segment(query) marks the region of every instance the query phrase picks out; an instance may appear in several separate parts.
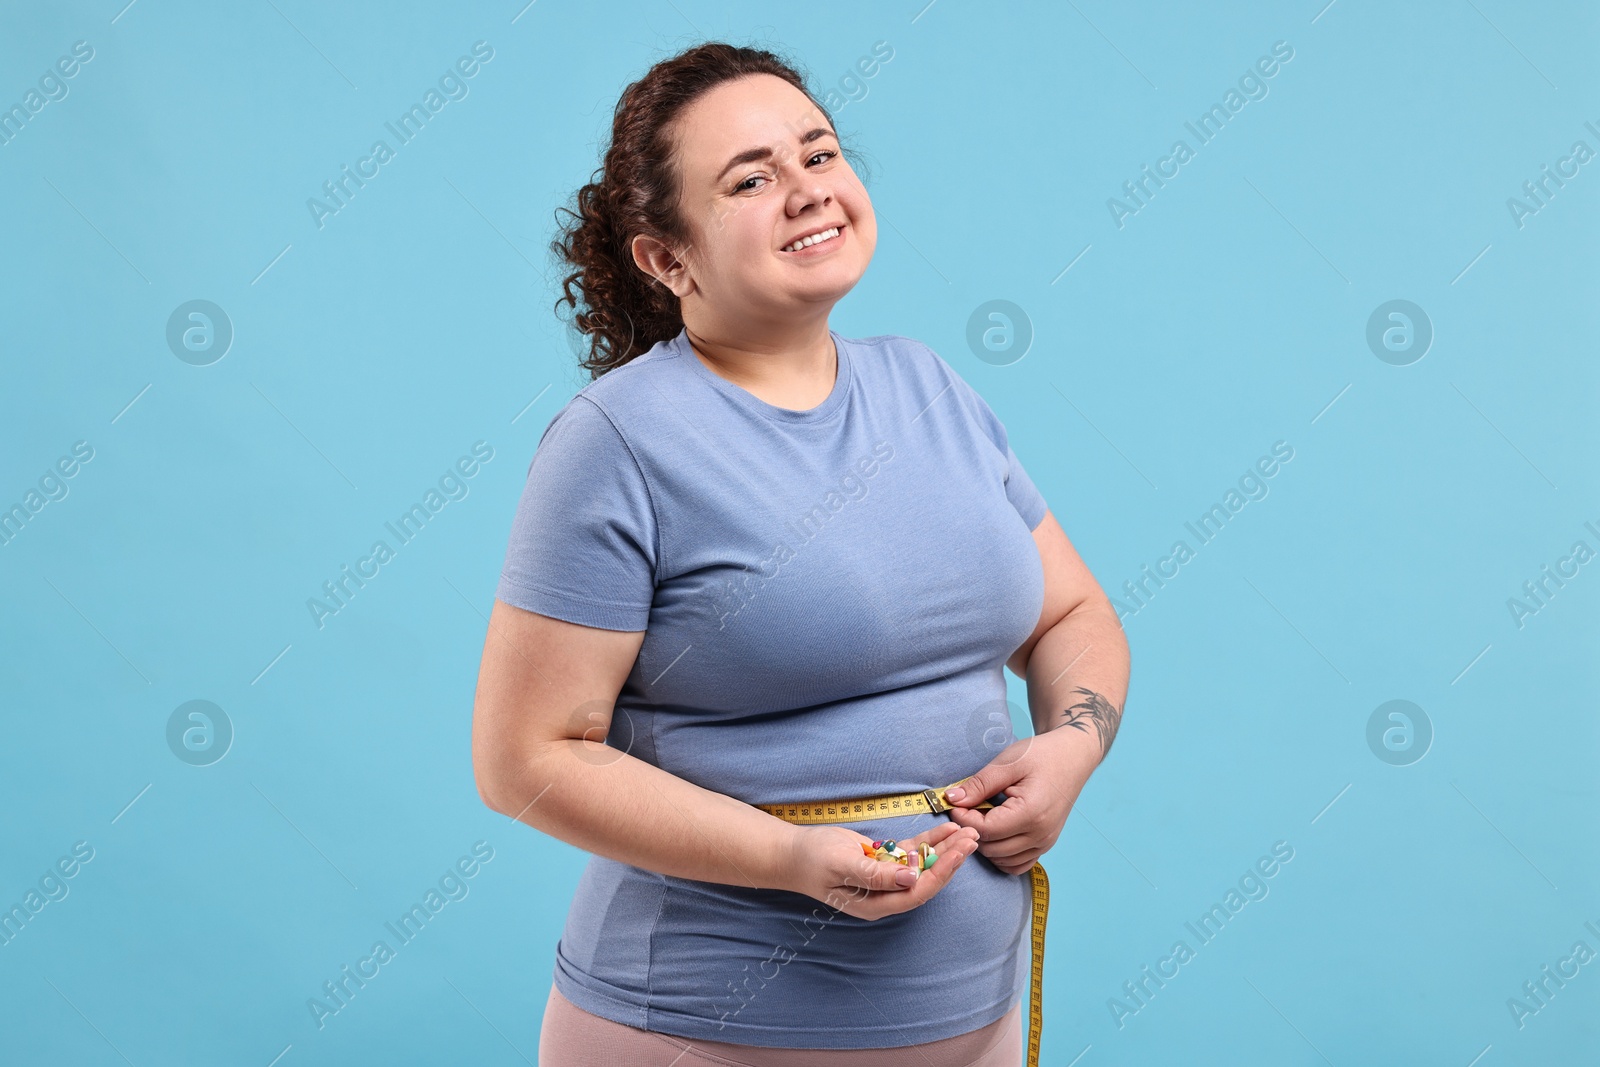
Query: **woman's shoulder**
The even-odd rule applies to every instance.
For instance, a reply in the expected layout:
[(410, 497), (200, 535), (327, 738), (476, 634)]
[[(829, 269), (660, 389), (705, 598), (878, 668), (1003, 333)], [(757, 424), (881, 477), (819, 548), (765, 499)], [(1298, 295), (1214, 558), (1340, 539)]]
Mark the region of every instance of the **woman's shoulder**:
[(909, 399), (919, 418), (930, 409), (940, 396), (951, 393), (958, 399), (958, 408), (969, 425), (976, 426), (1003, 451), (1006, 446), (1005, 428), (986, 400), (955, 368), (930, 345), (918, 339), (892, 334), (850, 339), (864, 357), (860, 362), (866, 365), (865, 377), (879, 376), (887, 380), (890, 387)]
[(868, 336), (843, 338), (858, 349), (866, 349), (885, 356), (896, 356), (912, 359), (939, 358), (932, 348), (922, 341), (905, 335), (889, 334), (880, 334)]
[(864, 374), (886, 376), (903, 385), (913, 382), (923, 387), (930, 386), (936, 391), (953, 385), (960, 389), (966, 385), (954, 368), (928, 343), (905, 335), (882, 334), (857, 338), (844, 338), (852, 345)]
[(573, 400), (583, 397), (604, 410), (609, 404), (624, 403), (634, 395), (648, 393), (664, 375), (677, 369), (680, 362), (677, 348), (671, 338), (659, 341), (643, 352), (585, 384), (574, 395)]
[(644, 425), (673, 411), (671, 379), (682, 373), (681, 359), (669, 341), (661, 341), (644, 352), (581, 386), (551, 418), (545, 430), (546, 435), (559, 424), (568, 432), (582, 432), (608, 438), (614, 435), (625, 441), (633, 441), (630, 428)]

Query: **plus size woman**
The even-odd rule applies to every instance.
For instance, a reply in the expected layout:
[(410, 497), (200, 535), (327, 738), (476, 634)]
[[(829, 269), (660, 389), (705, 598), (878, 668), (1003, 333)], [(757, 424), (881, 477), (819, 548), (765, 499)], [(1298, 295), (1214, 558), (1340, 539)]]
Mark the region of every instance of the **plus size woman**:
[[(930, 346), (900, 334), (844, 337), (829, 326), (830, 309), (862, 278), (878, 240), (873, 207), (824, 110), (792, 67), (770, 52), (709, 42), (656, 65), (618, 100), (604, 161), (555, 246), (573, 270), (565, 281), (592, 380), (552, 417), (536, 447), (514, 519), (484, 648), (472, 730), (475, 773), (485, 804), (591, 854), (567, 914), (541, 1029), (540, 1065), (1015, 1067), (1022, 1057), (1021, 1006), (1029, 961), (1030, 875), (1119, 728), (1130, 657), (1117, 617), (1009, 445), (1005, 428), (985, 401)], [(951, 812), (800, 826), (753, 806), (918, 791), (960, 781)], [(1014, 741), (1005, 710), (1005, 667), (1026, 680), (1035, 736)], [(940, 858), (922, 871), (865, 856), (862, 843), (931, 844)], [(1057, 872), (1056, 898), (1070, 897), (1070, 881)]]

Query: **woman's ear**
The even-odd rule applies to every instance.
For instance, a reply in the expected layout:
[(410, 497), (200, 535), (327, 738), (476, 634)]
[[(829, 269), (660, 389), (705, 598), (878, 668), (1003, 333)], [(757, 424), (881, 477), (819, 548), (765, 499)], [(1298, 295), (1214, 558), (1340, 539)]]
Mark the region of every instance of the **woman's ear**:
[(686, 296), (694, 290), (694, 284), (687, 267), (680, 258), (658, 238), (641, 234), (634, 237), (630, 244), (630, 251), (637, 266), (648, 275), (654, 278), (680, 298)]

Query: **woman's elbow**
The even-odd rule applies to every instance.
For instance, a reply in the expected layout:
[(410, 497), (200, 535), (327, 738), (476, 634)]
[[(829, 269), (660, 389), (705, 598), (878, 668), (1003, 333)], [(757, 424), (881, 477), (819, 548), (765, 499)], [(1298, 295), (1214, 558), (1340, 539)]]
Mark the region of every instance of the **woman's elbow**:
[(506, 816), (520, 818), (544, 792), (553, 786), (564, 768), (560, 749), (571, 743), (558, 739), (520, 742), (513, 744), (481, 744), (474, 747), (474, 776), (480, 799), (490, 809)]
[(503, 732), (490, 730), (481, 715), (475, 724), (472, 745), (472, 759), (474, 779), (480, 799), (488, 808), (502, 814), (507, 814), (508, 797), (515, 791), (516, 767), (520, 761), (513, 751), (521, 747), (505, 736)]
[(481, 802), (491, 810), (504, 814), (491, 792), (490, 782), (480, 768), (475, 770), (475, 778), (477, 789)]

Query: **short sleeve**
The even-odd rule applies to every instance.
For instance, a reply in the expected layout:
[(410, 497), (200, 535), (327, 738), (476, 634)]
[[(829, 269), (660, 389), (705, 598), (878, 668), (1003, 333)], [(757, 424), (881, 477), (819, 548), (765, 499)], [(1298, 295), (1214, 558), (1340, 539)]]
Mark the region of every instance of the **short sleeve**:
[(1018, 458), (1008, 445), (1006, 451), (1008, 466), (1008, 476), (1006, 480), (1006, 493), (1013, 506), (1022, 518), (1030, 531), (1036, 529), (1042, 521), (1049, 509), (1046, 501), (1022, 466)]
[(1004, 425), (985, 400), (946, 362), (934, 352), (935, 357), (944, 367), (970, 415), (999, 452), (1004, 455), (1007, 466), (1005, 489), (1007, 497), (1030, 531), (1040, 524), (1048, 510), (1048, 504), (1027, 473), (1009, 444), (1008, 435)]
[(592, 401), (578, 395), (550, 422), (537, 446), (515, 514), (496, 597), (516, 607), (585, 626), (622, 631), (646, 630), (653, 597), (658, 551), (656, 516), (648, 486), (633, 453), (608, 416)]

